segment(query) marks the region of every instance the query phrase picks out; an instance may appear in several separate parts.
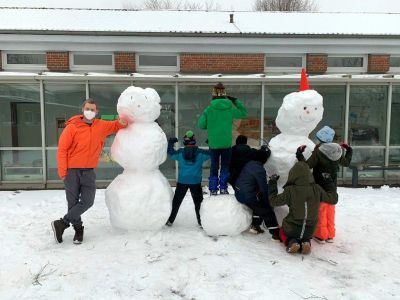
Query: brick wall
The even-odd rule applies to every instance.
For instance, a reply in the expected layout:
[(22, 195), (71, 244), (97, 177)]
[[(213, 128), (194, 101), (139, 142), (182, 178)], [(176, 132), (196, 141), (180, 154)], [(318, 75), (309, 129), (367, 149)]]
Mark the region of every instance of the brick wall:
[(388, 72), (390, 68), (390, 55), (374, 54), (369, 54), (368, 57), (368, 73), (380, 74)]
[(135, 53), (131, 52), (114, 52), (115, 71), (119, 73), (128, 73), (135, 72), (136, 70), (135, 57)]
[(306, 69), (308, 74), (322, 74), (326, 72), (327, 70), (327, 55), (325, 54), (307, 54), (306, 59)]
[(205, 53), (201, 54), (185, 53), (180, 54), (180, 71), (183, 73), (264, 73), (264, 54), (211, 54)]
[(48, 52), (46, 53), (46, 57), (47, 67), (49, 71), (63, 72), (67, 72), (70, 71), (69, 58), (69, 53), (68, 51), (62, 52), (55, 52), (51, 51), (53, 52)]

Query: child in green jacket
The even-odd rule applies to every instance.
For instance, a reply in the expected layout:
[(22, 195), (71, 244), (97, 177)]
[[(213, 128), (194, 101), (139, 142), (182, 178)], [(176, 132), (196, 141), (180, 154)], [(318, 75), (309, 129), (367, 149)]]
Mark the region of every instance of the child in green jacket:
[(198, 128), (207, 130), (211, 159), (211, 165), (209, 181), (209, 189), (212, 196), (217, 194), (219, 188), (221, 194), (228, 194), (229, 167), (231, 156), (232, 132), (232, 124), (234, 119), (243, 119), (247, 117), (247, 111), (242, 102), (237, 98), (226, 95), (225, 88), (222, 83), (218, 83), (213, 90), (213, 97), (211, 103), (203, 112), (198, 122)]

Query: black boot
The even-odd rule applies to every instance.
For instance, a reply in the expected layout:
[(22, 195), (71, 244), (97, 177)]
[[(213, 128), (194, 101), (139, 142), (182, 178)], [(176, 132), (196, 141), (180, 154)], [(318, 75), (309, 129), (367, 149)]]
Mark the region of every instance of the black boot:
[(269, 229), (269, 232), (272, 236), (272, 240), (274, 241), (281, 242), (279, 234), (279, 228), (272, 228), (274, 229)]
[(67, 224), (62, 220), (64, 219), (59, 219), (61, 220), (56, 220), (51, 223), (52, 229), (53, 229), (54, 237), (57, 243), (62, 243), (63, 241), (62, 236), (65, 229), (69, 227), (69, 224)]
[(75, 234), (73, 239), (73, 243), (76, 244), (81, 244), (83, 241), (84, 227), (81, 225), (74, 225)]

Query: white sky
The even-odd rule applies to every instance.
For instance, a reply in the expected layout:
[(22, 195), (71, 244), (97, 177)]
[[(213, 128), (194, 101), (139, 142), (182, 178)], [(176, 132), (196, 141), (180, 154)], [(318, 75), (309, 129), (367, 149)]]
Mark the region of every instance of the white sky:
[[(319, 11), (344, 12), (383, 12), (400, 13), (400, 0), (315, 0)], [(95, 8), (123, 8), (125, 3), (131, 6), (140, 7), (144, 0), (0, 0), (0, 7), (9, 6), (44, 7), (76, 7), (80, 8), (84, 7)], [(188, 1), (201, 3), (213, 1), (216, 4), (223, 10), (252, 10), (253, 0), (188, 0)]]

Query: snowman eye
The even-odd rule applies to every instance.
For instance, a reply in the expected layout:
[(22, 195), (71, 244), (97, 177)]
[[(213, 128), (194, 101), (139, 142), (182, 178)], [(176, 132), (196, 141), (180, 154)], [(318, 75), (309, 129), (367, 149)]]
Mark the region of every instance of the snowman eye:
[(317, 108), (314, 109), (317, 110)]
[(306, 108), (308, 107), (304, 107), (304, 110), (308, 109)]

